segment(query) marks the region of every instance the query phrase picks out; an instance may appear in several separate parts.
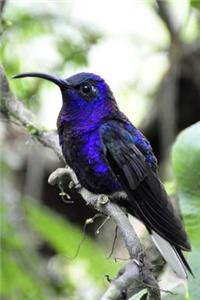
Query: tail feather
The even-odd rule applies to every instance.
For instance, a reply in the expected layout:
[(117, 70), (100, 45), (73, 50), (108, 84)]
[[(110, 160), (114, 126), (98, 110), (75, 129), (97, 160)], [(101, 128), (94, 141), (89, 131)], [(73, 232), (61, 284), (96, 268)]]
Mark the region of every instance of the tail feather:
[(188, 278), (188, 275), (189, 271), (192, 275), (192, 272), (190, 268), (181, 251), (179, 251), (167, 241), (164, 239), (154, 231), (151, 231), (151, 237), (154, 243), (162, 255), (163, 257), (177, 275), (179, 277), (184, 279)]
[(188, 272), (194, 277), (195, 277), (188, 263), (181, 250), (176, 247), (176, 251), (180, 258), (184, 264)]

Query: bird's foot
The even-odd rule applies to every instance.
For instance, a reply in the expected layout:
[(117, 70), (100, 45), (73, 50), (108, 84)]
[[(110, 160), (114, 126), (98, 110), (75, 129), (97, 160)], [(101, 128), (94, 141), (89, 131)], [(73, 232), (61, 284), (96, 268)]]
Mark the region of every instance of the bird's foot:
[(69, 189), (75, 188), (73, 189), (75, 189), (79, 192), (82, 187), (81, 186), (75, 174), (72, 169), (68, 166), (64, 167), (66, 168), (59, 168), (55, 170), (55, 171), (51, 173), (48, 179), (48, 183), (52, 185), (58, 184), (63, 181), (64, 181), (65, 178), (71, 178), (71, 179), (68, 185)]
[(145, 255), (143, 251), (141, 251), (138, 255), (137, 259), (134, 258), (132, 259), (134, 263), (138, 266), (140, 274), (141, 272), (142, 274), (143, 268), (145, 264), (144, 259), (145, 261)]
[(56, 169), (54, 172), (53, 171), (50, 175), (48, 179), (48, 183), (52, 185), (58, 184), (62, 179), (64, 177), (69, 176), (69, 170), (66, 168), (60, 168)]
[(79, 182), (75, 183), (75, 182), (71, 180), (69, 183), (68, 187), (70, 188), (68, 189), (73, 189), (73, 188), (77, 191), (79, 192), (82, 187), (80, 183)]

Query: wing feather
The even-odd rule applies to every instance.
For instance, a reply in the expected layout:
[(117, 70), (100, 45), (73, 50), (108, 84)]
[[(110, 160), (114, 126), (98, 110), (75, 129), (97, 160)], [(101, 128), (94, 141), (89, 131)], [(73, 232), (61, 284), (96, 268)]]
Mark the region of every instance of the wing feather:
[(133, 138), (128, 131), (121, 127), (116, 129), (115, 124), (108, 124), (101, 132), (106, 154), (107, 161), (116, 177), (117, 177), (127, 194), (129, 203), (127, 205), (129, 212), (137, 216), (147, 227), (150, 231), (153, 230), (169, 242), (183, 250), (190, 250), (190, 245), (187, 236), (179, 218), (175, 213), (174, 209), (158, 177), (150, 168), (146, 162), (144, 156), (135, 145)]

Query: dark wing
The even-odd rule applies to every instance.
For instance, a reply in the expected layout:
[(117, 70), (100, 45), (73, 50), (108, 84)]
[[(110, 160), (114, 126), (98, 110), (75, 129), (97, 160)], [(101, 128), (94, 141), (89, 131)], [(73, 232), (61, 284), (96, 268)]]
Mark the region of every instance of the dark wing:
[(111, 122), (104, 124), (101, 128), (102, 141), (104, 145), (106, 158), (111, 169), (116, 176), (126, 192), (128, 196), (128, 200), (124, 205), (128, 210), (132, 214), (139, 218), (146, 226), (150, 231), (153, 230), (172, 244), (179, 247), (183, 250), (190, 250), (190, 245), (183, 227), (179, 218), (176, 214), (170, 201), (158, 177), (150, 168), (147, 164), (144, 156), (136, 146), (135, 146), (133, 138), (129, 132), (116, 122)]

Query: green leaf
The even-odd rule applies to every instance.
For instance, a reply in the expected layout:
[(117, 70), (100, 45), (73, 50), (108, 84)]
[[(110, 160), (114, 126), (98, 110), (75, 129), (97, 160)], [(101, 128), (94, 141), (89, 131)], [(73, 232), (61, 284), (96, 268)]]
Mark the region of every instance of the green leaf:
[[(190, 277), (188, 282), (189, 290), (188, 295), (186, 295), (184, 299), (190, 300), (195, 300), (199, 299), (200, 291), (200, 262), (199, 258), (200, 246), (200, 198), (200, 122), (198, 122), (180, 133), (173, 147), (172, 155), (172, 159), (174, 171), (177, 181), (181, 210), (183, 214), (185, 225), (191, 241), (192, 247), (192, 253), (189, 253), (188, 258), (187, 258), (195, 276), (195, 278)], [(183, 299), (181, 298), (172, 298), (171, 299)]]
[(186, 226), (188, 232), (193, 244), (200, 246), (200, 237), (199, 239), (200, 225), (199, 219), (200, 213), (200, 121), (186, 129), (181, 133), (179, 135), (173, 147), (172, 156), (173, 167), (174, 171), (177, 181), (181, 206), (181, 208)]
[(200, 197), (200, 121), (181, 132), (178, 137), (173, 147), (172, 158), (173, 166), (176, 177), (180, 188), (183, 192), (196, 196)]

